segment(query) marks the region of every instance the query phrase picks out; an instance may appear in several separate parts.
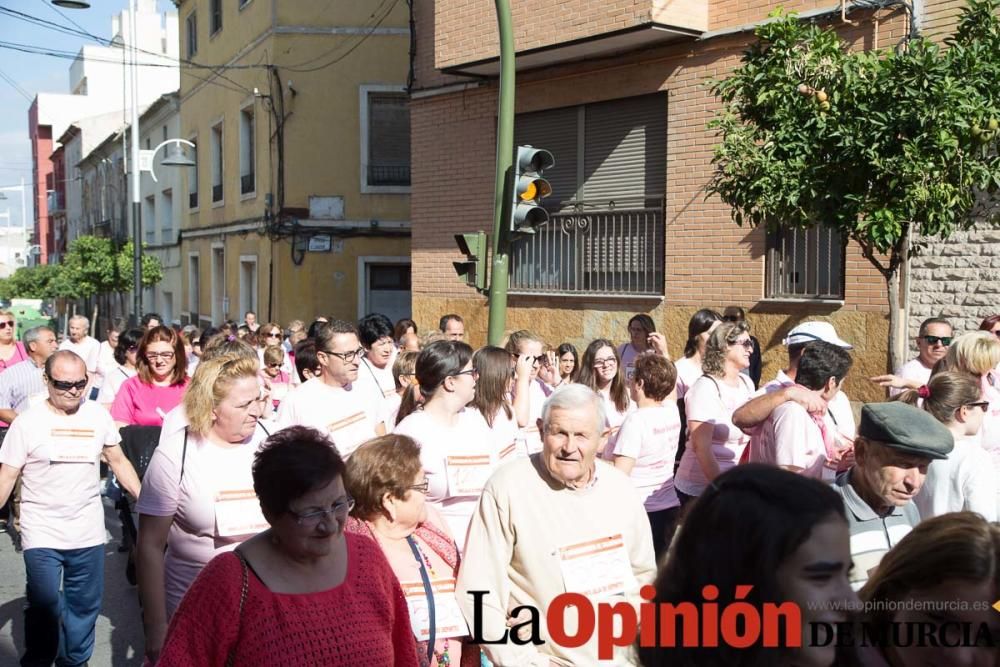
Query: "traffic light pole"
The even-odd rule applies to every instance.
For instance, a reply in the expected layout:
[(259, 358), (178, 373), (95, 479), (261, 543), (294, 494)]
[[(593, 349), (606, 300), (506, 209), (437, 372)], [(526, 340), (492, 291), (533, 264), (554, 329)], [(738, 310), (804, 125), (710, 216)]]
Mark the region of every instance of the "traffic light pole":
[(511, 181), (513, 154), (513, 138), (515, 87), (514, 44), (509, 0), (495, 0), (500, 44), (500, 75), (498, 113), (494, 223), (492, 241), (493, 252), (488, 297), (489, 311), (488, 344), (500, 346), (504, 336), (506, 325), (506, 316), (510, 241)]

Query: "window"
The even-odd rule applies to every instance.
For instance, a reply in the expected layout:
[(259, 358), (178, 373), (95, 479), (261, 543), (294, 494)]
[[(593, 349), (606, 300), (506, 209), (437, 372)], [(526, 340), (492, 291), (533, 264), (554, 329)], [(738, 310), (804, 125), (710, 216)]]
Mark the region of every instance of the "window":
[(187, 58), (189, 59), (196, 55), (198, 50), (197, 37), (197, 22), (196, 13), (192, 12), (186, 18)]
[(151, 150), (151, 141), (150, 137), (147, 136), (145, 143), (146, 145), (146, 150)]
[(150, 195), (145, 198), (144, 209), (142, 213), (142, 224), (145, 234), (145, 239), (147, 243), (154, 243), (157, 222), (156, 215), (156, 210), (155, 195)]
[(254, 106), (243, 107), (240, 112), (240, 194), (245, 195), (255, 192), (255, 159), (254, 134), (255, 130), (254, 117)]
[(188, 308), (192, 321), (199, 321), (200, 303), (200, 284), (199, 261), (199, 255), (189, 255), (188, 274)]
[(161, 203), (161, 243), (166, 244), (175, 242), (173, 235), (173, 198), (171, 189), (162, 190)]
[(818, 225), (808, 229), (783, 229), (767, 234), (767, 279), (766, 292), (767, 298), (780, 299), (805, 299), (842, 300), (844, 295), (843, 282), (845, 257), (843, 239), (832, 227)]
[(250, 0), (238, 0), (238, 8), (241, 9), (247, 5), (248, 3), (249, 5)]
[(544, 173), (554, 191), (544, 202), (551, 219), (537, 228), (536, 233), (515, 239), (512, 246), (510, 291), (522, 293), (624, 294), (658, 296), (664, 294), (664, 196), (666, 177), (666, 94), (656, 94), (518, 115), (515, 121), (515, 143), (543, 148), (552, 152), (556, 165)]
[(383, 191), (387, 188), (408, 193), (410, 185), (410, 129), (408, 95), (399, 88), (391, 86), (362, 87), (362, 191)]
[(250, 311), (257, 312), (257, 260), (256, 256), (240, 256), (240, 283), (239, 292), (240, 302), (239, 313), (242, 314)]
[(212, 200), (213, 204), (223, 201), (223, 124), (220, 122), (211, 128), (212, 177)]
[[(192, 159), (195, 164), (187, 170), (187, 184), (189, 196), (188, 203), (189, 209), (193, 210), (198, 209), (199, 205), (198, 191), (199, 185), (198, 151), (194, 149)], [(197, 145), (197, 137), (193, 136), (188, 139)]]
[(222, 21), (222, 0), (210, 0), (211, 24), (210, 34), (213, 35), (222, 29), (223, 24)]

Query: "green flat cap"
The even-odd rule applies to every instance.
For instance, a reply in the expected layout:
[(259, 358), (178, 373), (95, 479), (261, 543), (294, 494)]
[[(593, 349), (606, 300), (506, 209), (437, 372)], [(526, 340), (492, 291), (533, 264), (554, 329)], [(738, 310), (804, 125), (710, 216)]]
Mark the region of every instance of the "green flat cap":
[(880, 442), (891, 448), (934, 459), (946, 459), (954, 447), (954, 438), (950, 431), (936, 419), (925, 411), (901, 402), (867, 403), (862, 409), (858, 434), (868, 439)]

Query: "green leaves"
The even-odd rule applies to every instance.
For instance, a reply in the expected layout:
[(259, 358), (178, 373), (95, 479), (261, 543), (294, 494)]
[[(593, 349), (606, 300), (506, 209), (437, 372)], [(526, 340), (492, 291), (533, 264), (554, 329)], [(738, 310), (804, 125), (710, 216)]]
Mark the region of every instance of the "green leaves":
[(834, 32), (780, 13), (757, 30), (758, 42), (748, 49), (739, 68), (712, 87), (724, 105), (710, 125), (721, 137), (714, 151), (715, 173), (707, 191), (732, 207), (732, 217), (738, 224), (805, 227), (821, 222), (835, 226), (863, 245), (888, 253), (899, 249), (909, 225), (919, 233), (944, 236), (972, 224), (977, 190), (1000, 191), (1000, 164), (995, 155), (1000, 132), (1000, 101), (995, 82), (1000, 81), (1000, 0), (971, 0), (958, 21), (956, 32), (945, 49), (923, 38), (910, 41), (904, 50), (853, 53)]

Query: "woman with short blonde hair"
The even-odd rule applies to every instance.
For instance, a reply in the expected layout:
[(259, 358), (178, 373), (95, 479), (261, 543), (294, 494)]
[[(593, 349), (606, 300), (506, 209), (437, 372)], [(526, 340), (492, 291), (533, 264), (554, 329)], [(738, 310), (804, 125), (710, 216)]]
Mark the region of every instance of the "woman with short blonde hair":
[(149, 464), (137, 506), (140, 517), (138, 540), (139, 589), (146, 635), (146, 654), (154, 663), (166, 633), (168, 620), (198, 573), (216, 554), (230, 550), (267, 526), (253, 492), (252, 466), (256, 450), (275, 427), (265, 427), (260, 419), (267, 396), (260, 384), (256, 359), (237, 354), (224, 354), (199, 363), (183, 401), (188, 427), (165, 433)]

